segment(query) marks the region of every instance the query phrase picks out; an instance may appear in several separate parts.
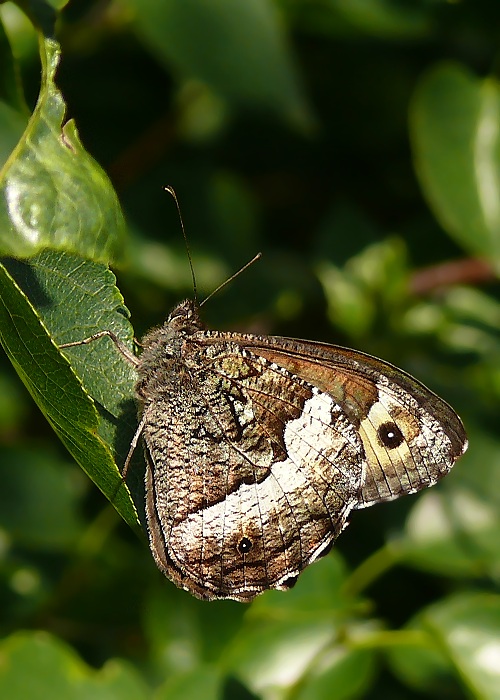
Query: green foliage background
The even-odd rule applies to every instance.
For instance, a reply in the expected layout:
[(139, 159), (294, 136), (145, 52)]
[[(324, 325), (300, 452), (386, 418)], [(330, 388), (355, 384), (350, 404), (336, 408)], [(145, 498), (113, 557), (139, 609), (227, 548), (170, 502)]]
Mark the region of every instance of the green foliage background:
[[(29, 18), (10, 2), (0, 6), (0, 256), (0, 339), (5, 350), (0, 369), (0, 697), (314, 700), (318, 698), (500, 698), (500, 287), (500, 89), (498, 79), (500, 4), (483, 0), (399, 2), (395, 0), (78, 0), (68, 3), (22, 2)], [(142, 514), (142, 466), (139, 454), (124, 487), (119, 475), (134, 430), (133, 375), (107, 340), (61, 353), (57, 345), (111, 328), (127, 343), (163, 320), (171, 305), (193, 291), (175, 204), (161, 189), (168, 183), (177, 190), (202, 298), (261, 249), (264, 258), (202, 308), (212, 327), (295, 336), (354, 346), (400, 365), (447, 399), (463, 417), (470, 439), (470, 450), (443, 482), (423, 494), (356, 513), (330, 555), (307, 570), (291, 593), (268, 592), (248, 607), (230, 602), (203, 603), (174, 588), (155, 568), (139, 524)]]

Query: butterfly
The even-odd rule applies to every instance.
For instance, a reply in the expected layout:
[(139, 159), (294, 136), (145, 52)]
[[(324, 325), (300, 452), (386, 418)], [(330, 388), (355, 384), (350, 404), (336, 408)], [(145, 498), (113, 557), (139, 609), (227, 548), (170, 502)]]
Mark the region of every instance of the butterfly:
[(232, 599), (247, 603), (267, 589), (291, 589), (303, 569), (327, 553), (346, 525), (351, 511), (430, 487), (446, 474), (468, 447), (463, 423), (451, 407), (411, 376), (380, 359), (339, 346), (289, 338), (214, 331), (204, 328), (196, 301), (185, 300), (174, 308), (163, 325), (150, 331), (141, 342), (142, 352), (137, 358), (110, 331), (102, 331), (85, 342), (108, 334), (137, 372), (136, 394), (139, 411), (139, 426), (131, 446), (132, 452), (142, 436), (146, 463), (146, 511), (151, 552), (159, 569), (177, 586), (202, 599)]

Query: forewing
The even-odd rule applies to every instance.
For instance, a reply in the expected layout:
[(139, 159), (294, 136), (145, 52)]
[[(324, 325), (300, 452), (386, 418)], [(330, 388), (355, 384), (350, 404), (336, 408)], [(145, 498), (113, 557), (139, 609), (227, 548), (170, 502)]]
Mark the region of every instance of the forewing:
[(450, 471), (455, 462), (467, 449), (467, 439), (461, 420), (449, 405), (408, 374), (387, 363), (365, 354), (337, 346), (269, 336), (264, 337), (246, 336), (238, 341), (256, 354), (284, 368), (332, 396), (341, 406), (359, 432), (366, 456), (366, 466), (359, 501), (356, 507), (360, 508), (418, 491), (433, 484)]

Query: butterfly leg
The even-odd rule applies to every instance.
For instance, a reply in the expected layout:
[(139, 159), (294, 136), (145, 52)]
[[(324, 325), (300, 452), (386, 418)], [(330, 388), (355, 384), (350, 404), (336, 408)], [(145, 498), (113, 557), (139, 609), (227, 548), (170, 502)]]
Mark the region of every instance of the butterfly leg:
[(122, 479), (125, 481), (131, 461), (134, 452), (136, 448), (141, 435), (148, 417), (144, 414), (134, 435), (131, 442), (130, 446), (124, 465), (122, 472)]
[(81, 340), (63, 344), (59, 346), (61, 349), (89, 344), (105, 336), (109, 337), (113, 342), (118, 350), (128, 363), (136, 367), (139, 365), (139, 360), (113, 332), (108, 330), (103, 330), (91, 336)]

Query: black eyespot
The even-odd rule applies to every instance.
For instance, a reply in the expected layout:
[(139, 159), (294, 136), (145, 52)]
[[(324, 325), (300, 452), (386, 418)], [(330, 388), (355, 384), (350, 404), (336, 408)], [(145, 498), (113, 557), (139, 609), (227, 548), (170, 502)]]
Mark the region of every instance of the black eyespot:
[(404, 442), (404, 437), (401, 431), (394, 422), (388, 422), (379, 426), (377, 433), (380, 444), (388, 449), (396, 448)]
[(243, 537), (240, 541), (238, 545), (238, 550), (242, 555), (247, 554), (251, 550), (252, 546), (253, 546), (251, 541), (247, 537)]

